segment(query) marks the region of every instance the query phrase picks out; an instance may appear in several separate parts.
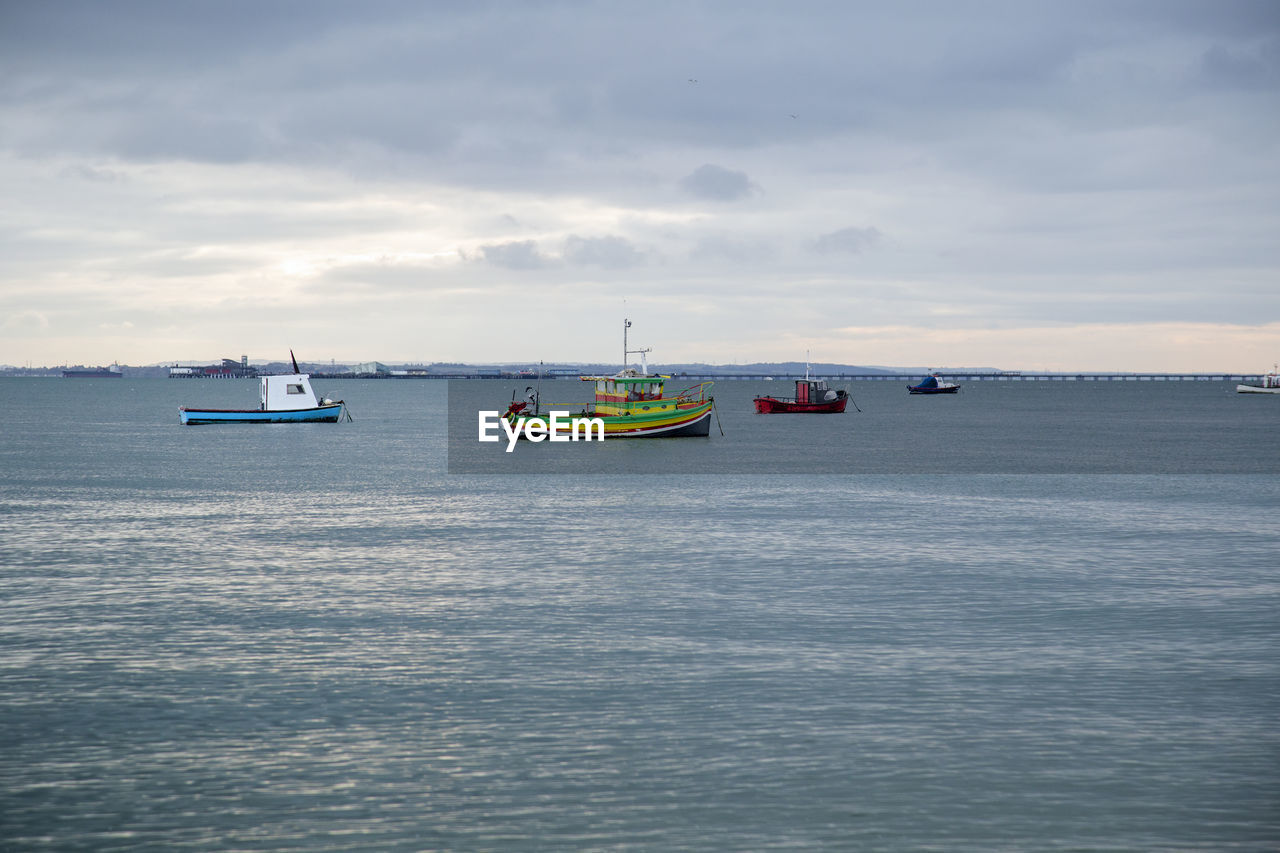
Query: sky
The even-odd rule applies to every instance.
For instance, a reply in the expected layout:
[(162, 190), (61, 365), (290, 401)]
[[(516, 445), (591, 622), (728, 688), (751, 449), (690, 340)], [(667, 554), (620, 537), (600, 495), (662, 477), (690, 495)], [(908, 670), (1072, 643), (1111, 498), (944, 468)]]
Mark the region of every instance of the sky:
[(1260, 371), (1280, 360), (1280, 2), (1130, 2), (482, 2), (27, 2), (0, 0), (0, 363), (15, 365), (202, 363), (227, 358), (392, 363), (620, 360), (623, 318), (652, 363), (789, 361), (1037, 370)]

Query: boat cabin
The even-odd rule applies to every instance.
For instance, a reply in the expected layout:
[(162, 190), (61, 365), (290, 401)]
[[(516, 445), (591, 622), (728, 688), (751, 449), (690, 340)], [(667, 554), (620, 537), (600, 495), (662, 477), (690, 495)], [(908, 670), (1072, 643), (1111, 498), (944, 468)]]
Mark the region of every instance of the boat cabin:
[(651, 413), (677, 410), (677, 400), (673, 398), (663, 398), (665, 376), (644, 375), (631, 368), (611, 377), (581, 377), (582, 381), (595, 382), (594, 414), (603, 416)]
[(796, 381), (796, 402), (803, 404), (829, 402), (836, 399), (838, 395), (836, 391), (829, 388), (826, 380), (814, 380), (805, 379)]
[(308, 374), (294, 374), (290, 375), (271, 375), (261, 377), (260, 389), (261, 407), (263, 411), (289, 411), (316, 408), (319, 404), (316, 396), (310, 385)]

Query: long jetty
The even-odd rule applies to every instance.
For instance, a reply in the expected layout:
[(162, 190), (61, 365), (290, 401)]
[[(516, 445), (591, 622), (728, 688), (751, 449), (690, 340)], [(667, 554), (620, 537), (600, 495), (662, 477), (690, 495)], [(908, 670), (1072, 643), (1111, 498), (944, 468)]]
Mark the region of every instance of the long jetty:
[[(953, 381), (1182, 381), (1237, 382), (1261, 381), (1263, 374), (1187, 373), (1050, 373), (932, 371), (928, 373)], [(919, 381), (922, 373), (831, 373), (811, 372), (809, 378), (836, 381)], [(804, 378), (804, 374), (688, 373), (679, 377), (702, 380), (795, 380)]]
[[(940, 370), (905, 373), (856, 373), (811, 371), (809, 378), (831, 381), (867, 381), (918, 382), (923, 374), (929, 373), (955, 382), (998, 381), (1089, 381), (1100, 382), (1123, 381), (1149, 382), (1186, 381), (1222, 382), (1260, 382), (1265, 374), (1208, 373), (1055, 373), (957, 371)], [(362, 378), (464, 380), (485, 379), (534, 379), (537, 375), (531, 371), (481, 369), (470, 371), (464, 369), (451, 372), (434, 372), (422, 370), (402, 371), (372, 374), (332, 373), (312, 373), (312, 378)], [(755, 381), (779, 380), (788, 381), (806, 378), (803, 373), (689, 372), (666, 370), (659, 367), (651, 372), (683, 379), (706, 381), (750, 380)], [(578, 373), (561, 369), (542, 373), (542, 379), (578, 379)]]

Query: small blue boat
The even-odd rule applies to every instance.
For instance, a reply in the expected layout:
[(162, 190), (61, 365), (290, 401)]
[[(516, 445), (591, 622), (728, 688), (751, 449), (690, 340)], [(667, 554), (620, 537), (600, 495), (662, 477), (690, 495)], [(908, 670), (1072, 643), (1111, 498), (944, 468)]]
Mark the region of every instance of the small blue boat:
[(180, 422), (184, 425), (235, 423), (283, 423), (338, 422), (345, 409), (344, 402), (317, 398), (309, 382), (309, 374), (301, 374), (291, 351), (294, 374), (260, 376), (260, 407), (256, 409), (219, 409), (180, 407)]
[(907, 387), (910, 394), (953, 394), (958, 392), (960, 385), (948, 382), (935, 373), (927, 377), (917, 385)]

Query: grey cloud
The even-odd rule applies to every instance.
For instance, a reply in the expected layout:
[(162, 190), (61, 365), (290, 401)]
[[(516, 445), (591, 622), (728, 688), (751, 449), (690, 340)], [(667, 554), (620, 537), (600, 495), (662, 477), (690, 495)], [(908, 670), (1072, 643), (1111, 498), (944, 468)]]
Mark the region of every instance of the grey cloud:
[(877, 228), (871, 227), (863, 228), (849, 227), (819, 236), (813, 246), (813, 250), (821, 254), (841, 253), (860, 254), (882, 242), (883, 235)]
[(773, 247), (757, 240), (722, 237), (710, 237), (700, 240), (690, 253), (690, 259), (697, 261), (725, 261), (736, 264), (760, 263), (771, 259), (774, 255)]
[(745, 172), (731, 170), (712, 164), (705, 164), (681, 180), (681, 186), (688, 192), (701, 198), (719, 201), (733, 201), (750, 196), (756, 188)]
[(1204, 76), (1209, 82), (1237, 88), (1256, 89), (1276, 86), (1280, 81), (1280, 40), (1273, 39), (1251, 49), (1233, 49), (1221, 44), (1215, 45), (1205, 52), (1202, 62)]
[(528, 240), (480, 246), (481, 255), (487, 263), (508, 269), (521, 270), (541, 269), (549, 265), (549, 259), (540, 253), (536, 241)]
[(119, 172), (106, 168), (93, 167), (86, 164), (78, 164), (62, 169), (62, 176), (67, 178), (98, 183), (110, 183), (125, 180)]
[(640, 266), (645, 263), (645, 255), (628, 240), (622, 237), (614, 236), (586, 238), (571, 234), (566, 240), (564, 246), (564, 257), (567, 262), (580, 266), (598, 266), (607, 269), (624, 269)]

